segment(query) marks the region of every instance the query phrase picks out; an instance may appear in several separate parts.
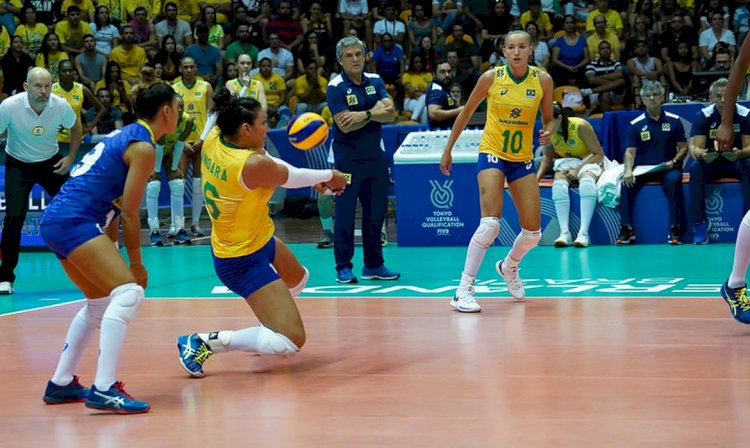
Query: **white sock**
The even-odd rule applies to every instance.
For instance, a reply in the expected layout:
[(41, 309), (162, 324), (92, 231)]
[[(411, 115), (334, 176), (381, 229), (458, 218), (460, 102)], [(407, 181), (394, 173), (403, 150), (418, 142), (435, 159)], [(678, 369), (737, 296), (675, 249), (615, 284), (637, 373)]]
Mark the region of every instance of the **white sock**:
[(225, 330), (221, 331), (216, 331), (209, 333), (199, 333), (198, 336), (206, 342), (213, 353), (219, 353), (229, 351), (228, 346), (233, 336), (234, 331), (230, 330)]
[(474, 284), (476, 278), (475, 277), (465, 273), (462, 273), (462, 274), (460, 282), (460, 286), (469, 286)]
[(193, 177), (192, 206), (192, 225), (200, 225), (200, 217), (203, 207), (203, 194), (201, 188), (201, 182), (200, 177)]
[(100, 326), (101, 320), (105, 310), (109, 302), (109, 297), (92, 300), (87, 300), (87, 302), (76, 315), (73, 319), (67, 333), (64, 346), (55, 372), (52, 378), (52, 382), (59, 386), (65, 386), (72, 382), (74, 374), (82, 354), (96, 329)]
[(150, 231), (159, 230), (158, 205), (158, 199), (160, 191), (160, 180), (152, 180), (147, 183), (146, 191), (147, 220)]
[(184, 179), (174, 179), (169, 182), (170, 191), (171, 225), (173, 226), (178, 230), (184, 229)]
[(552, 190), (552, 196), (561, 233), (568, 232), (569, 228), (570, 201), (569, 196), (569, 185), (567, 181), (557, 179), (553, 181)]
[(238, 351), (257, 353), (258, 338), (260, 333), (261, 326), (256, 326), (234, 331), (230, 330), (199, 334), (199, 336), (207, 342), (211, 350), (215, 352)]
[(740, 224), (735, 247), (733, 266), (731, 274), (728, 281), (729, 288), (738, 288), (745, 285), (745, 278), (750, 257), (750, 210), (744, 216)]
[[(110, 303), (105, 312), (101, 323), (99, 356), (94, 384), (98, 390), (105, 391), (109, 389), (116, 380), (116, 372), (123, 343), (125, 339), (128, 324), (136, 315), (142, 300), (143, 289), (134, 284), (124, 284), (114, 289), (110, 295)], [(135, 306), (132, 302), (138, 302)]]
[(597, 201), (597, 194), (596, 185), (593, 178), (587, 176), (580, 180), (579, 188), (581, 215), (581, 225), (579, 233), (582, 234), (588, 234), (589, 228), (595, 209)]
[(536, 246), (541, 238), (541, 229), (532, 231), (523, 228), (517, 236), (511, 249), (505, 258), (503, 264), (504, 266), (513, 267), (517, 267), (520, 262), (529, 251)]

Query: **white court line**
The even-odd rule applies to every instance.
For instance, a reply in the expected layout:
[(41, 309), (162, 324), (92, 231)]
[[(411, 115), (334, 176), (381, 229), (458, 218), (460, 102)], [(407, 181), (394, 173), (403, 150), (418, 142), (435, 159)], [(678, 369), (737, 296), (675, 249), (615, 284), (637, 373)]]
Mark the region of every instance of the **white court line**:
[[(30, 309), (22, 310), (6, 313), (0, 313), (0, 317), (21, 314), (25, 313), (53, 308), (63, 306), (69, 304), (81, 302), (87, 299), (77, 299), (71, 301), (49, 305), (41, 307), (35, 307)], [(61, 299), (40, 299), (43, 300), (63, 300)]]

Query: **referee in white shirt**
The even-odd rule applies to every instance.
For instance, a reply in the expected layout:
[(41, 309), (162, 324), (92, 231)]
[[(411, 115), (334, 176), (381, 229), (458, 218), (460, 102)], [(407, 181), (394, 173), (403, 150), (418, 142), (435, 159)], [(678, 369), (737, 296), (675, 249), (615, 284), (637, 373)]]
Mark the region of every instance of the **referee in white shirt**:
[[(28, 207), (28, 199), (34, 183), (41, 185), (50, 196), (55, 196), (67, 178), (70, 165), (74, 161), (82, 136), (82, 127), (77, 115), (64, 98), (51, 94), (52, 81), (50, 73), (45, 69), (36, 66), (29, 71), (24, 86), (25, 92), (19, 93), (0, 103), (0, 133), (8, 132), (6, 147), (5, 186), (6, 211), (0, 243), (2, 258), (0, 265), (0, 294), (13, 294), (14, 270), (18, 263), (21, 235)], [(59, 153), (57, 134), (59, 126), (70, 130), (71, 141), (68, 154), (64, 157)]]

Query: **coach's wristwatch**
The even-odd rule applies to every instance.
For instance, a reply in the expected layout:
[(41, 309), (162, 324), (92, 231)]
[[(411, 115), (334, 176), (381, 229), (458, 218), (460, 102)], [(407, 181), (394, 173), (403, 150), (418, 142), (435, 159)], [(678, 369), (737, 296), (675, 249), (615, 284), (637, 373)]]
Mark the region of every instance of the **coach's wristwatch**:
[(369, 121), (372, 119), (372, 114), (368, 109), (366, 112), (366, 120)]

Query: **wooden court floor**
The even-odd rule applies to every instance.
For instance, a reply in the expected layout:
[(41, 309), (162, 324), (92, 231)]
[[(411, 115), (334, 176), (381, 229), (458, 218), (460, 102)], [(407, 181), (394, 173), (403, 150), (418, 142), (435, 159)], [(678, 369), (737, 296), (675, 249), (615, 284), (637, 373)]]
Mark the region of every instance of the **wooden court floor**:
[[(298, 301), (308, 334), (307, 345), (294, 358), (282, 359), (238, 353), (217, 354), (206, 363), (206, 378), (190, 379), (179, 365), (175, 337), (190, 332), (244, 327), (257, 324), (244, 302), (218, 290), (206, 247), (144, 249), (145, 264), (152, 268), (148, 297), (137, 320), (130, 325), (118, 374), (129, 392), (153, 405), (148, 415), (122, 416), (96, 413), (79, 404), (48, 406), (41, 402), (44, 386), (53, 372), (67, 327), (80, 304), (75, 302), (76, 294), (46, 254), (21, 254), (26, 276), (1, 315), (0, 420), (3, 424), (0, 447), (466, 447), (747, 447), (750, 431), (750, 327), (734, 322), (716, 292), (731, 263), (731, 245), (612, 248), (561, 251), (542, 247), (531, 252), (522, 273), (533, 288), (526, 303), (513, 303), (493, 277), (491, 261), (506, 250), (492, 248), (479, 275), (484, 289), (478, 288), (482, 314), (453, 313), (447, 304), (463, 261), (464, 248), (385, 248), (388, 264), (405, 272), (399, 283), (361, 282), (356, 288), (336, 286), (330, 273), (331, 251), (319, 251), (306, 245), (292, 247), (312, 273), (310, 287)], [(84, 385), (93, 382), (97, 344), (91, 343), (78, 372)], [(171, 266), (171, 277), (159, 270)]]

